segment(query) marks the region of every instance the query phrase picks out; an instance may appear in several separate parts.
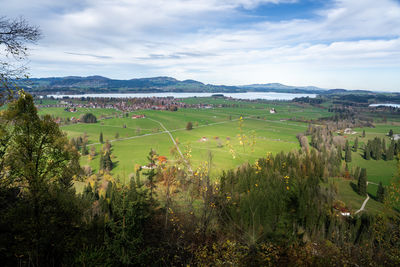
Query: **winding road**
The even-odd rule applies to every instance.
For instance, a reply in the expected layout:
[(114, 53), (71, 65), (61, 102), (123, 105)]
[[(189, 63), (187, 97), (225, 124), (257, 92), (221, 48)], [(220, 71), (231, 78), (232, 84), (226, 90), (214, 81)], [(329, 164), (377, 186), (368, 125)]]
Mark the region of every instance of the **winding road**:
[[(367, 192), (367, 197), (364, 201), (360, 209), (355, 212), (354, 214), (358, 214), (359, 212), (363, 211), (367, 203), (370, 198)], [(370, 184), (378, 185), (377, 183), (371, 182), (367, 182), (367, 187), (369, 183)]]

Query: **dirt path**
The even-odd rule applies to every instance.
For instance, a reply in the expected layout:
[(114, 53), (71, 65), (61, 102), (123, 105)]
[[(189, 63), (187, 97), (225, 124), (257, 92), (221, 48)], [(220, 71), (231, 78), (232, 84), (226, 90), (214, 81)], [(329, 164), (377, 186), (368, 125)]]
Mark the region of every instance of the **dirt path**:
[[(366, 205), (370, 198), (367, 192), (367, 197), (364, 201), (360, 209), (355, 212), (354, 214), (358, 214), (359, 212), (363, 211)], [(367, 182), (367, 187), (368, 185), (369, 184), (378, 185), (378, 184), (371, 182)]]
[(358, 214), (359, 212), (363, 211), (367, 203), (370, 198), (368, 194), (367, 197), (364, 201), (360, 209), (355, 212), (354, 214)]

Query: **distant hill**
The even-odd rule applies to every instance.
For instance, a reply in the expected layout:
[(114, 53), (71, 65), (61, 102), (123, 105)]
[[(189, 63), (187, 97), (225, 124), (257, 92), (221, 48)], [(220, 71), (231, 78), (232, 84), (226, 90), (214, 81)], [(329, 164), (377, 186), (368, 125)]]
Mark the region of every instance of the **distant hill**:
[(286, 92), (307, 93), (319, 93), (324, 92), (327, 90), (318, 87), (312, 86), (288, 86), (283, 84), (277, 83), (269, 83), (265, 84), (256, 84), (240, 86), (242, 88), (244, 88), (253, 91), (266, 91), (275, 92), (273, 91), (280, 92)]
[(208, 84), (204, 84), (200, 82), (192, 80), (188, 80), (180, 81), (170, 77), (160, 77), (144, 78), (125, 80), (110, 79), (102, 76), (91, 76), (85, 77), (69, 76), (67, 77), (37, 78), (25, 79), (17, 82), (19, 86), (24, 88), (28, 91), (36, 93), (41, 93), (45, 94), (52, 93), (70, 93), (74, 94), (87, 93), (128, 93), (151, 92), (245, 92), (246, 90), (242, 88), (234, 86), (220, 86)]
[[(160, 76), (162, 77), (140, 78), (125, 80), (112, 79), (101, 76), (90, 76), (86, 77), (74, 76), (68, 76), (66, 77), (34, 78), (20, 80), (16, 82), (19, 86), (32, 93), (41, 94), (54, 94), (58, 93), (65, 94), (105, 93), (122, 93), (179, 92), (198, 92), (221, 93), (250, 92), (268, 92), (291, 93), (331, 94), (339, 93), (354, 92), (343, 89), (333, 89), (329, 90), (313, 86), (290, 86), (278, 83), (256, 84), (237, 86), (232, 86), (205, 84), (201, 82), (193, 80), (185, 80), (181, 81), (171, 77)], [(359, 93), (368, 93), (368, 91), (356, 91)]]

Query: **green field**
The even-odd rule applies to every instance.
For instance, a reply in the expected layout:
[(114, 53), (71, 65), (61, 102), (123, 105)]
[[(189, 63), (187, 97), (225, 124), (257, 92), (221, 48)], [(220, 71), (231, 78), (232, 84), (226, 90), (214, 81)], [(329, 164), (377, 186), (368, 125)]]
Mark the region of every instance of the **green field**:
[[(192, 163), (195, 168), (208, 158), (209, 151), (213, 157), (212, 173), (216, 174), (223, 170), (234, 168), (245, 162), (253, 163), (257, 158), (265, 156), (267, 152), (275, 153), (299, 148), (298, 142), (296, 138), (297, 133), (304, 131), (306, 125), (302, 123), (282, 122), (278, 120), (268, 120), (253, 118), (245, 118), (242, 129), (249, 141), (256, 140), (253, 147), (248, 144), (241, 146), (237, 136), (240, 132), (239, 127), (238, 116), (232, 116), (232, 121), (219, 110), (195, 110), (187, 109), (176, 112), (162, 111), (143, 111), (140, 113), (147, 114), (145, 119), (117, 118), (103, 120), (95, 124), (74, 124), (61, 127), (71, 137), (76, 137), (86, 132), (89, 138), (89, 144), (94, 145), (99, 152), (102, 145), (98, 143), (100, 131), (104, 136), (104, 140), (111, 140), (114, 158), (117, 166), (112, 170), (113, 175), (126, 176), (133, 172), (136, 164), (143, 165), (147, 163), (146, 157), (151, 149), (155, 149), (159, 154), (170, 158), (170, 151), (174, 146), (170, 137), (156, 121), (161, 122), (171, 133), (174, 139), (178, 141), (180, 149), (184, 150), (189, 146), (192, 151)], [(97, 155), (90, 163), (87, 157), (82, 157), (82, 165), (88, 165), (97, 171), (99, 159)], [(194, 125), (194, 129), (190, 131), (185, 129), (186, 125), (190, 120)], [(235, 158), (230, 152), (231, 147), (235, 152)], [(115, 140), (117, 132), (120, 140)], [(228, 140), (231, 146), (227, 145)]]
[[(127, 117), (120, 112), (112, 109), (89, 109), (83, 108), (74, 113), (67, 112), (62, 108), (41, 108), (39, 113), (64, 118), (78, 117), (82, 114), (90, 112), (102, 119), (94, 124), (71, 124), (62, 126), (62, 130), (66, 132), (69, 137), (77, 137), (87, 133), (89, 145), (96, 147), (97, 155), (90, 160), (88, 156), (81, 156), (81, 166), (90, 166), (95, 173), (99, 168), (99, 152), (102, 146), (99, 142), (99, 134), (103, 133), (104, 141), (109, 140), (112, 145), (112, 159), (114, 166), (111, 174), (115, 177), (125, 181), (138, 165), (142, 166), (148, 163), (147, 156), (151, 148), (156, 150), (159, 155), (166, 156), (169, 161), (174, 161), (171, 151), (175, 146), (170, 136), (165, 130), (163, 126), (169, 131), (182, 152), (191, 149), (191, 164), (194, 169), (209, 159), (209, 155), (212, 155), (211, 173), (214, 178), (224, 170), (235, 168), (246, 162), (251, 164), (268, 153), (296, 150), (300, 148), (296, 135), (305, 132), (309, 124), (288, 120), (292, 119), (314, 119), (333, 115), (325, 109), (309, 106), (302, 106), (288, 102), (251, 102), (209, 98), (190, 98), (183, 101), (189, 104), (215, 104), (215, 108), (194, 108), (180, 109), (176, 112), (151, 110), (141, 110), (131, 114)], [(368, 181), (375, 183), (381, 182), (385, 185), (389, 185), (391, 180), (397, 173), (397, 160), (387, 161), (366, 160), (362, 157), (363, 151), (363, 144), (377, 136), (386, 138), (386, 143), (390, 144), (390, 139), (386, 136), (391, 128), (395, 133), (400, 133), (400, 125), (396, 122), (390, 121), (386, 124), (378, 123), (375, 128), (355, 128), (357, 134), (344, 136), (352, 144), (357, 136), (359, 140), (359, 150), (352, 153), (352, 161), (349, 165), (350, 169), (357, 166), (367, 169)], [(351, 181), (335, 177), (334, 183), (338, 190), (338, 199), (342, 200), (353, 210), (359, 209), (365, 198), (358, 195), (351, 186)], [(368, 193), (372, 196), (365, 209), (376, 214), (384, 206), (372, 199), (376, 194), (377, 185), (368, 184)], [(246, 136), (248, 142), (244, 146), (240, 144), (238, 136), (241, 132)], [(131, 119), (132, 114), (144, 114), (147, 118), (137, 119)], [(185, 129), (188, 122), (192, 122), (193, 129), (189, 131)], [(270, 108), (275, 108), (278, 114), (269, 114)], [(243, 119), (242, 127), (238, 126), (241, 115)], [(362, 130), (366, 130), (366, 137), (362, 138)], [(82, 190), (83, 185), (79, 184), (78, 189)]]
[[(162, 123), (178, 143), (179, 147), (183, 152), (190, 147), (192, 164), (195, 168), (208, 159), (210, 152), (213, 158), (211, 169), (212, 174), (217, 175), (223, 170), (234, 168), (246, 162), (253, 163), (257, 159), (264, 156), (268, 153), (276, 153), (282, 151), (288, 151), (300, 148), (295, 134), (305, 131), (307, 124), (299, 122), (286, 121), (291, 118), (316, 118), (330, 114), (326, 110), (312, 107), (305, 108), (286, 102), (252, 102), (207, 98), (191, 98), (182, 101), (191, 104), (205, 103), (226, 106), (209, 109), (180, 109), (175, 112), (168, 111), (142, 110), (134, 113), (147, 115), (145, 119), (131, 119), (132, 112), (128, 117), (123, 117), (121, 112), (111, 109), (98, 109), (78, 108), (78, 111), (73, 113), (65, 111), (64, 108), (40, 108), (39, 115), (49, 114), (55, 117), (65, 118), (78, 117), (82, 114), (90, 112), (98, 117), (102, 116), (108, 118), (100, 119), (96, 124), (72, 124), (61, 126), (69, 137), (78, 137), (85, 133), (88, 135), (89, 145), (95, 147), (97, 152), (102, 149), (98, 139), (101, 131), (105, 140), (109, 140), (112, 144), (112, 153), (115, 166), (112, 171), (113, 176), (126, 177), (133, 172), (136, 164), (142, 165), (147, 164), (147, 155), (151, 149), (155, 149), (157, 153), (173, 160), (170, 152), (174, 145), (170, 137), (160, 124)], [(98, 155), (90, 161), (88, 155), (81, 158), (82, 165), (89, 165), (94, 171), (98, 171), (99, 157)], [(238, 137), (240, 131), (246, 136), (248, 141), (244, 146), (240, 145)], [(188, 122), (193, 122), (193, 130), (188, 131), (184, 128)], [(240, 130), (238, 119), (243, 116), (243, 126)], [(273, 107), (277, 110), (277, 114), (270, 114), (269, 110)]]

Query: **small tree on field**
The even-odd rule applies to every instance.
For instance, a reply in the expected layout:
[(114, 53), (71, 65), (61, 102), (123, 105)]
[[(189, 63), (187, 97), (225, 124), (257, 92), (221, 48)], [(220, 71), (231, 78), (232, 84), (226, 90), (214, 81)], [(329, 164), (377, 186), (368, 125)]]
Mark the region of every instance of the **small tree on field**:
[(86, 143), (83, 143), (82, 150), (82, 155), (84, 155), (84, 156), (89, 154), (89, 152), (87, 148)]
[(363, 130), (362, 136), (364, 139), (366, 135), (365, 130)]
[(103, 137), (103, 133), (101, 131), (99, 138), (100, 143), (104, 143)]
[(391, 128), (388, 134), (389, 137), (392, 137), (393, 135), (393, 130)]
[(97, 121), (97, 120), (96, 116), (91, 113), (85, 113), (87, 114), (82, 114), (80, 117), (80, 121), (84, 123), (96, 123)]
[(365, 196), (367, 193), (367, 178), (366, 169), (364, 168), (362, 168), (358, 179), (358, 194), (362, 196)]
[(347, 162), (351, 162), (352, 160), (351, 150), (349, 144), (347, 140), (345, 150), (345, 161)]
[(356, 137), (353, 147), (354, 148), (354, 152), (357, 152), (358, 148), (358, 137)]
[(186, 126), (186, 130), (188, 130), (188, 131), (193, 129), (193, 125), (192, 122), (188, 122)]
[(377, 201), (381, 202), (382, 203), (384, 202), (385, 196), (385, 189), (382, 184), (382, 182), (379, 182), (379, 184), (376, 195), (377, 199)]

